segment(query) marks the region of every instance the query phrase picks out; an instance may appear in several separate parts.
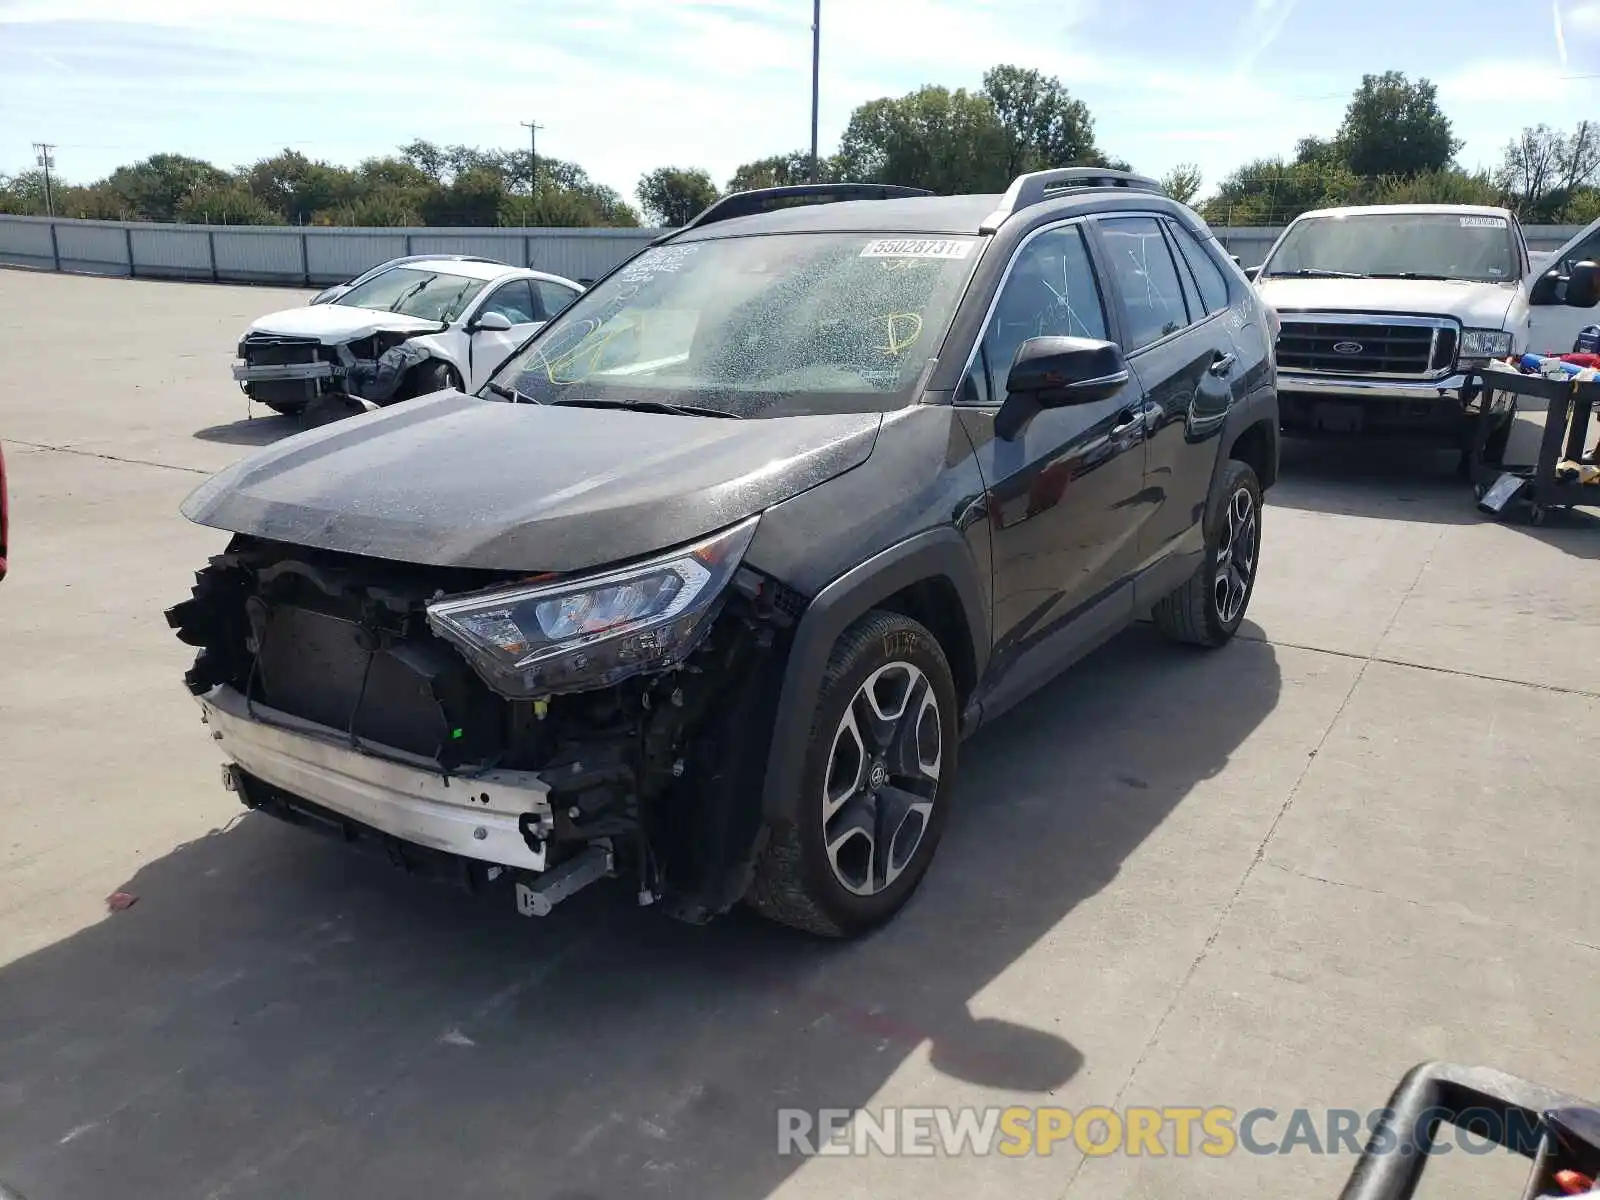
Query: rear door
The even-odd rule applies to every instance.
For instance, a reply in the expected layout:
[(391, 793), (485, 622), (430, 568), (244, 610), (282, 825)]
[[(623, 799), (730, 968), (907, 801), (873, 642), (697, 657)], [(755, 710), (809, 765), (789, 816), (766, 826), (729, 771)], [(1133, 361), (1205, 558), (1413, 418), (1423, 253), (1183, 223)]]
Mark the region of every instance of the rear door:
[[(1219, 268), (1206, 258), (1198, 242), (1168, 220), (1154, 215), (1117, 215), (1095, 219), (1122, 305), (1125, 353), (1145, 392), (1146, 487), (1138, 550), (1141, 569), (1203, 548), (1203, 519), (1216, 452), (1216, 438), (1231, 401), (1239, 357), (1228, 321), (1228, 288)], [(1201, 272), (1191, 271), (1187, 254), (1198, 256)], [(1188, 245), (1177, 245), (1179, 234), (1188, 237)], [(1158, 589), (1169, 590), (1163, 573)]]
[(1116, 330), (1104, 300), (1104, 282), (1080, 220), (1038, 229), (1021, 243), (1006, 271), (957, 399), (958, 413), (971, 438), (985, 485), (993, 570), (995, 639), (985, 711), (999, 711), (1064, 667), (1086, 647), (1126, 624), (1133, 615), (1132, 577), (1138, 561), (1137, 515), (1145, 474), (1141, 390), (1131, 381), (1120, 394), (1099, 403), (1041, 410), (1012, 441), (996, 437), (993, 422), (1007, 398), (1006, 380), (1017, 349), (1027, 338), (1053, 335), (1115, 340)]

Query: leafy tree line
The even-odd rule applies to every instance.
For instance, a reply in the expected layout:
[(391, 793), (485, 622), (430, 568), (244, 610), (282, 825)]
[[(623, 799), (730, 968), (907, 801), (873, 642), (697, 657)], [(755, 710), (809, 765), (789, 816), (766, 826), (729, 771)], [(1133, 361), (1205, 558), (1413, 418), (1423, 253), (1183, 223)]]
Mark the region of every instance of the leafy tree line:
[(1219, 226), (1280, 226), (1308, 209), (1346, 204), (1393, 203), (1468, 203), (1511, 207), (1529, 224), (1585, 224), (1600, 216), (1600, 124), (1585, 121), (1569, 134), (1542, 125), (1527, 129), (1504, 149), (1501, 162), (1494, 170), (1465, 170), (1455, 159), (1462, 144), (1454, 135), (1453, 124), (1438, 102), (1436, 85), (1426, 79), (1412, 81), (1399, 71), (1365, 76), (1331, 137), (1309, 136), (1301, 139), (1292, 158), (1270, 157), (1249, 162), (1222, 180), (1201, 211), (1208, 221)]
[[(531, 153), (416, 141), (352, 168), (314, 160), (292, 149), (233, 171), (183, 155), (157, 154), (88, 185), (55, 187), (54, 210), (64, 216), (230, 224), (302, 224), (372, 226), (638, 226), (642, 220), (681, 226), (726, 191), (804, 183), (812, 176), (809, 155), (803, 150), (777, 154), (739, 166), (723, 189), (700, 167), (665, 166), (643, 174), (635, 190), (636, 207), (572, 162), (540, 157), (534, 189)], [(1542, 125), (1522, 131), (1494, 170), (1467, 171), (1455, 159), (1461, 147), (1432, 82), (1392, 72), (1364, 76), (1333, 134), (1301, 138), (1292, 157), (1266, 157), (1246, 164), (1220, 181), (1201, 204), (1205, 181), (1195, 165), (1182, 163), (1161, 180), (1169, 195), (1199, 208), (1213, 225), (1278, 225), (1311, 208), (1350, 203), (1460, 202), (1510, 205), (1529, 223), (1586, 223), (1600, 213), (1600, 123), (1584, 121), (1569, 133)], [(1017, 174), (1046, 167), (1084, 165), (1130, 169), (1098, 144), (1092, 113), (1058, 78), (1030, 69), (1001, 64), (985, 73), (977, 90), (928, 85), (902, 96), (875, 99), (855, 108), (835, 152), (816, 165), (822, 181), (890, 182), (948, 193), (1001, 193)], [(31, 171), (0, 180), (0, 212), (45, 213), (44, 177)]]

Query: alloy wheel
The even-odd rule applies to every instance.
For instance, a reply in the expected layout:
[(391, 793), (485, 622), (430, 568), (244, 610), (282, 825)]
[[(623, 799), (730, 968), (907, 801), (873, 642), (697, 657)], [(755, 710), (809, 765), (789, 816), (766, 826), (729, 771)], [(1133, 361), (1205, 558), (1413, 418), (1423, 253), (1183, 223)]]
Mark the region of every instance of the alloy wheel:
[(1222, 539), (1217, 548), (1213, 593), (1218, 617), (1224, 625), (1231, 625), (1239, 616), (1247, 600), (1257, 561), (1259, 538), (1259, 516), (1254, 496), (1248, 488), (1240, 487), (1233, 493), (1227, 504)]
[(890, 887), (909, 866), (928, 829), (938, 787), (945, 735), (936, 696), (925, 673), (913, 664), (897, 660), (876, 669), (859, 688), (844, 711), (833, 739), (825, 778), (822, 809), (823, 839), (830, 867), (839, 883), (852, 894), (872, 896)]

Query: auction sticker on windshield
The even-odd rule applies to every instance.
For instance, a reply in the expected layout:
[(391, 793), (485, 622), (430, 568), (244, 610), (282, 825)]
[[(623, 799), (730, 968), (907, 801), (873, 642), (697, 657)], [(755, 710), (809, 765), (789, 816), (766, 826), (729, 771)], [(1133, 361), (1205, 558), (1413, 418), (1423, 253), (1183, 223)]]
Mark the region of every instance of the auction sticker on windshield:
[(860, 258), (891, 258), (896, 257), (950, 259), (963, 259), (967, 257), (973, 244), (970, 240), (950, 239), (879, 239), (870, 242), (861, 250)]
[(1478, 228), (1503, 229), (1507, 228), (1506, 218), (1490, 216), (1461, 216), (1460, 225), (1465, 228)]

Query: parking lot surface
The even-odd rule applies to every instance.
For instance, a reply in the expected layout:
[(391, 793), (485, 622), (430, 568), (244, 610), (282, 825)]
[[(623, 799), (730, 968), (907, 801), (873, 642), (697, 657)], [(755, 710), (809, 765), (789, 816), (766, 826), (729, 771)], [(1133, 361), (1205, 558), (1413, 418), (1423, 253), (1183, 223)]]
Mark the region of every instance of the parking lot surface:
[[(0, 272), (0, 422), (13, 500), (10, 577), (0, 585), (0, 1180), (31, 1200), (236, 1197), (863, 1197), (1333, 1197), (1352, 1166), (1351, 1155), (1088, 1156), (1066, 1141), (1049, 1156), (802, 1159), (777, 1155), (777, 1110), (967, 1104), (1373, 1108), (1419, 1059), (1483, 1062), (1600, 1099), (1600, 910), (1587, 887), (1600, 856), (1593, 732), (1600, 714), (1600, 523), (1578, 514), (1540, 529), (1484, 522), (1446, 463), (1397, 453), (1291, 447), (1266, 515), (1262, 573), (1243, 637), (1221, 653), (1185, 653), (1138, 627), (966, 745), (954, 820), (921, 895), (893, 926), (856, 945), (819, 944), (738, 913), (704, 930), (671, 924), (618, 893), (593, 888), (537, 923), (501, 903), (433, 889), (242, 809), (219, 787), (219, 761), (180, 682), (190, 657), (161, 619), (223, 536), (185, 523), (176, 507), (205, 474), (295, 427), (285, 418), (247, 415), (227, 368), (245, 323), (306, 293)], [(1521, 1169), (1457, 1158), (1438, 1167), (1457, 1197), (1496, 1195)], [(121, 890), (138, 903), (108, 914), (106, 896)]]

